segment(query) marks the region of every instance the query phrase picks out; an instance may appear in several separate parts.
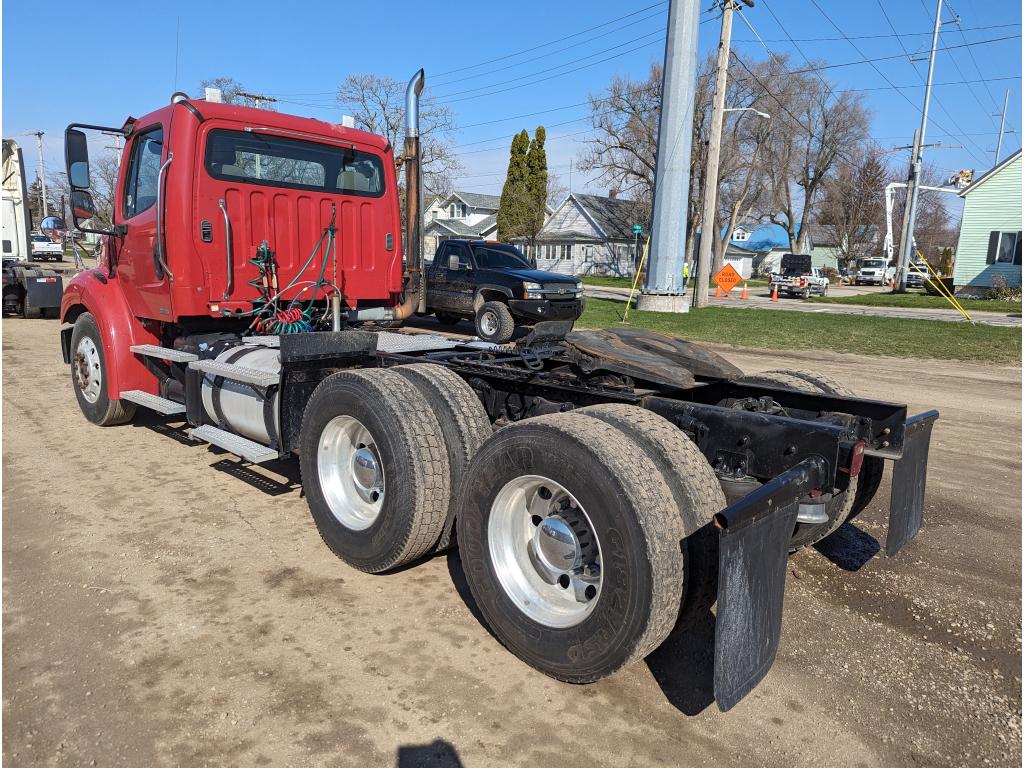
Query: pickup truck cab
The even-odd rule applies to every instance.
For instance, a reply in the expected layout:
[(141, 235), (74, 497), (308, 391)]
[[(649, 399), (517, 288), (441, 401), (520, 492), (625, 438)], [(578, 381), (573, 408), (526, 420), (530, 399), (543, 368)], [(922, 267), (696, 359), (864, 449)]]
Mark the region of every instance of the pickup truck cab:
[(463, 319), (473, 319), (479, 338), (494, 343), (504, 343), (511, 339), (517, 326), (549, 320), (576, 320), (583, 311), (582, 283), (574, 277), (536, 269), (515, 246), (496, 242), (449, 239), (440, 245), (431, 264), (426, 269), (426, 295), (427, 311), (435, 314), (440, 322), (453, 325)]
[(798, 296), (802, 298), (808, 298), (812, 295), (828, 295), (829, 279), (823, 275), (819, 269), (811, 266), (811, 256), (807, 254), (784, 254), (780, 263), (781, 272), (772, 275), (771, 282), (773, 288), (777, 288), (780, 293), (784, 292), (789, 296)]
[(44, 234), (38, 233), (32, 233), (30, 236), (30, 254), (29, 259), (32, 261), (49, 260), (62, 261), (63, 255), (63, 246), (58, 242), (54, 242)]

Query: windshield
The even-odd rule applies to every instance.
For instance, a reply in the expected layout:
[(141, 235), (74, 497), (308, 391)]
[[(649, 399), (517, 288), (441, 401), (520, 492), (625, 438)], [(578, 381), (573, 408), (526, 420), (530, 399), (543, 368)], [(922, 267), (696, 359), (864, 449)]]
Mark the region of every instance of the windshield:
[(880, 268), (884, 266), (884, 260), (866, 260), (862, 262), (861, 266), (864, 268)]
[(475, 247), (474, 252), (478, 266), (482, 268), (503, 269), (515, 269), (530, 268), (530, 266), (517, 249), (512, 246), (502, 247)]
[(47, 243), (51, 242), (48, 238), (42, 235), (32, 235), (32, 242), (43, 243)]

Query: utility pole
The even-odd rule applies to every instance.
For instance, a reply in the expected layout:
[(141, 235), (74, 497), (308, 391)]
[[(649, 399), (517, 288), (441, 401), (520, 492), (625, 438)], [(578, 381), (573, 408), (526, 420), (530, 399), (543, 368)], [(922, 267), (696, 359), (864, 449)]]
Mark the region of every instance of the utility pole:
[(44, 131), (38, 131), (28, 134), (36, 136), (39, 156), (40, 200), (40, 209), (42, 218), (46, 218), (49, 214), (47, 200), (45, 173), (45, 164), (43, 146), (43, 141)]
[(277, 99), (264, 94), (256, 94), (238, 91), (237, 95), (239, 96), (253, 101), (256, 109), (262, 108), (262, 102), (276, 103)]
[(908, 195), (904, 220), (904, 228), (901, 234), (900, 261), (896, 291), (900, 293), (906, 293), (906, 284), (907, 270), (914, 241), (914, 226), (916, 218), (922, 160), (922, 146), (925, 141), (928, 112), (930, 103), (936, 53), (941, 25), (942, 0), (937, 0), (935, 19), (920, 126), (915, 135), (908, 181)]
[(683, 312), (689, 311), (682, 271), (686, 258), (685, 235), (687, 216), (697, 47), (700, 7), (700, 0), (670, 0), (663, 78), (650, 246), (645, 287), (638, 300), (638, 309)]
[(998, 165), (1000, 157), (1005, 124), (1006, 115), (1008, 103), (1008, 98), (1010, 92), (1008, 88), (1005, 93), (1003, 109), (1002, 109), (997, 146), (995, 152), (995, 158), (994, 165)]
[[(707, 306), (713, 246), (717, 237), (715, 223), (717, 207), (718, 180), (721, 144), (724, 117), (728, 67), (730, 53), (733, 12), (740, 7), (735, 0), (721, 0), (722, 20), (718, 54), (716, 82), (713, 103), (703, 199), (703, 212), (701, 222), (701, 233), (697, 264), (695, 288), (695, 307), (700, 308)], [(749, 7), (753, 7), (753, 0), (742, 0)]]

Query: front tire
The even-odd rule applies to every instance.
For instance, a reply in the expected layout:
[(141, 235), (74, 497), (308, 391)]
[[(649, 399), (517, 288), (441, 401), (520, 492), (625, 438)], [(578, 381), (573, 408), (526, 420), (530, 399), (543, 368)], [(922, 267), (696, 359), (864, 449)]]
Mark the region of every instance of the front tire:
[(515, 329), (515, 323), (510, 311), (506, 305), (497, 301), (488, 301), (481, 305), (476, 314), (475, 325), (477, 336), (484, 341), (499, 344), (507, 343), (513, 336)]
[(134, 416), (136, 408), (134, 403), (110, 399), (107, 392), (107, 370), (102, 339), (98, 326), (92, 314), (87, 312), (79, 316), (72, 331), (71, 350), (72, 358), (71, 371), (73, 387), (81, 410), (89, 421), (100, 426), (111, 426), (129, 422)]
[(300, 463), (303, 486), (312, 517), (325, 543), (339, 558), (358, 570), (375, 573), (398, 567), (428, 553), (439, 539), (449, 506), (450, 490), (450, 467), (437, 418), (419, 391), (404, 378), (385, 369), (336, 372), (319, 384), (305, 407), (300, 435)]
[(457, 524), (462, 560), (471, 592), (486, 622), (500, 641), (524, 662), (557, 679), (578, 684), (596, 681), (647, 655), (665, 640), (675, 624), (679, 610), (685, 563), (679, 545), (683, 529), (668, 486), (648, 454), (620, 430), (581, 412), (531, 418), (500, 430), (483, 446), (469, 467)]

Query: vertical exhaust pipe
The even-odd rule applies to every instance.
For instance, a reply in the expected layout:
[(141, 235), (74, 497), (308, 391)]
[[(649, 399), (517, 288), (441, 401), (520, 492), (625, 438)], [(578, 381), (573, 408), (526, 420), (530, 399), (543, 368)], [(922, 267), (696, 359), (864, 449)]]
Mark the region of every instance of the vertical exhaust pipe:
[(406, 270), (405, 301), (393, 311), (395, 319), (406, 319), (416, 312), (424, 313), (426, 309), (426, 295), (423, 277), (422, 228), (422, 212), (421, 208), (422, 194), (421, 159), (419, 132), (419, 97), (424, 85), (424, 70), (420, 69), (411, 79), (406, 89), (406, 133), (403, 153), (406, 178)]

